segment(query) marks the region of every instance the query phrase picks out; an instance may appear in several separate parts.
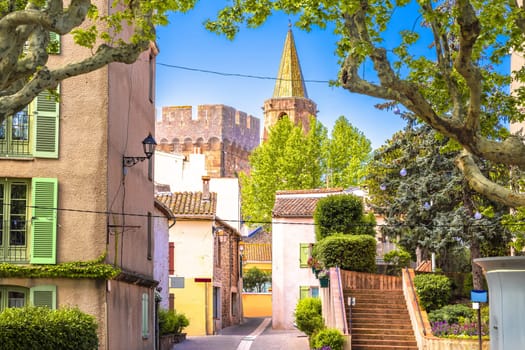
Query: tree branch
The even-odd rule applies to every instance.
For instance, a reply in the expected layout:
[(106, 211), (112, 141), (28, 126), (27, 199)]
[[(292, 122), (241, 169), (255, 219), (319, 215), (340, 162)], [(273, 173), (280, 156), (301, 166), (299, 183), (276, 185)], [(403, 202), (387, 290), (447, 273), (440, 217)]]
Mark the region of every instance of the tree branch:
[(476, 164), (471, 154), (464, 150), (458, 157), (455, 162), (458, 167), (462, 172), (467, 180), (471, 188), (480, 193), (489, 199), (506, 205), (512, 207), (525, 206), (525, 194), (519, 194), (514, 192), (510, 189), (497, 184), (486, 178), (481, 172), (479, 168)]

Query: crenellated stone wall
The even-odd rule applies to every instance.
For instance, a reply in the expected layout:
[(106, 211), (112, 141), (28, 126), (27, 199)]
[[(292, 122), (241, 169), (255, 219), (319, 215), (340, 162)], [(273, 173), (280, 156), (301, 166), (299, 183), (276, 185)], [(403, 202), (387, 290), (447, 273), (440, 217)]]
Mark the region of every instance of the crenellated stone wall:
[(249, 172), (248, 157), (252, 150), (259, 145), (260, 133), (260, 120), (234, 108), (224, 105), (200, 105), (195, 108), (191, 106), (168, 106), (162, 108), (162, 119), (156, 122), (156, 139), (159, 144), (158, 148), (166, 152), (182, 154), (186, 156), (190, 154), (206, 154), (206, 168), (210, 177), (236, 177), (240, 171)]

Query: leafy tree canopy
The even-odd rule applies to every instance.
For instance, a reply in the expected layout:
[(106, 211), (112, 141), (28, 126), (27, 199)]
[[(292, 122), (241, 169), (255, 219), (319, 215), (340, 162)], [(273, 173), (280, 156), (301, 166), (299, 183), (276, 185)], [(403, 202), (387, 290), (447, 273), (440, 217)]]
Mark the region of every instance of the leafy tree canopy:
[[(509, 134), (503, 126), (510, 122), (519, 122), (524, 119), (519, 106), (525, 95), (525, 88), (519, 87), (525, 78), (525, 67), (505, 75), (499, 67), (509, 52), (523, 52), (525, 42), (525, 12), (520, 1), (484, 0), (433, 1), (389, 0), (307, 0), (302, 1), (260, 0), (238, 0), (221, 10), (216, 19), (206, 22), (207, 29), (233, 37), (243, 23), (252, 28), (259, 26), (275, 11), (283, 11), (297, 16), (297, 27), (308, 30), (315, 26), (322, 28), (332, 27), (339, 38), (335, 51), (340, 57), (340, 71), (335, 83), (351, 92), (361, 93), (387, 101), (383, 107), (398, 111), (400, 105), (439, 132), (462, 147), (456, 158), (456, 163), (471, 187), (491, 199), (512, 207), (525, 206), (525, 194), (517, 193), (485, 176), (475, 159), (477, 157), (499, 164), (525, 167), (525, 145), (521, 136)], [(508, 88), (512, 82), (515, 89), (511, 95)], [(374, 68), (375, 74), (368, 72), (370, 67)]]
[(251, 292), (255, 292), (260, 293), (264, 291), (265, 284), (271, 282), (271, 274), (260, 269), (256, 267), (252, 267), (252, 268), (248, 270), (244, 273), (243, 280), (243, 287), (244, 291)]
[[(446, 271), (459, 272), (468, 250), (471, 260), (484, 256), (505, 255), (510, 232), (501, 225), (502, 216), (509, 211), (508, 207), (488, 200), (471, 190), (467, 185), (463, 175), (454, 165), (454, 158), (458, 152), (457, 148), (450, 147), (448, 140), (432, 130), (428, 125), (418, 123), (413, 119), (408, 119), (407, 127), (396, 135), (375, 153), (374, 160), (370, 163), (368, 185), (374, 211), (384, 216), (386, 225), (382, 226), (382, 233), (402, 246), (415, 257), (416, 251), (421, 251), (421, 260), (428, 259), (431, 252), (437, 255), (437, 266)], [(477, 160), (486, 175), (496, 182), (504, 184), (509, 180), (508, 171), (488, 161)], [(475, 286), (481, 288), (482, 279), (480, 267), (472, 262), (471, 266), (475, 280)]]
[[(364, 180), (363, 173), (368, 161), (370, 152), (370, 142), (343, 117), (339, 118), (337, 130), (332, 131), (332, 139), (328, 138), (326, 128), (312, 116), (309, 132), (305, 134), (300, 125), (295, 125), (287, 118), (282, 118), (271, 128), (267, 141), (255, 149), (250, 157), (251, 174), (240, 173), (243, 217), (249, 222), (260, 223), (267, 223), (271, 221), (271, 212), (274, 204), (276, 191), (281, 190), (314, 189), (334, 184), (343, 187), (359, 184)], [(347, 155), (338, 158), (335, 153)], [(351, 139), (344, 140), (347, 135), (352, 135)], [(329, 178), (335, 179), (332, 183)], [(333, 164), (329, 168), (328, 163)]]
[(375, 221), (374, 217), (366, 216), (364, 212), (363, 198), (357, 196), (348, 194), (342, 194), (340, 195), (334, 195), (319, 199), (314, 214), (314, 220), (316, 233), (316, 237), (318, 241), (328, 236), (339, 233), (346, 234), (367, 234), (373, 236), (375, 235)]
[[(43, 90), (56, 88), (59, 82), (67, 78), (96, 70), (112, 62), (133, 63), (155, 38), (155, 25), (167, 25), (167, 11), (187, 11), (194, 6), (195, 0), (120, 0), (110, 1), (110, 10), (104, 9), (108, 2), (84, 0), (0, 0), (0, 124), (8, 116), (18, 112), (26, 106)], [(84, 49), (83, 57), (75, 60), (65, 54), (61, 64), (50, 59), (50, 53), (56, 50), (57, 44), (56, 40), (50, 40), (51, 33), (62, 35), (72, 34), (74, 42)]]

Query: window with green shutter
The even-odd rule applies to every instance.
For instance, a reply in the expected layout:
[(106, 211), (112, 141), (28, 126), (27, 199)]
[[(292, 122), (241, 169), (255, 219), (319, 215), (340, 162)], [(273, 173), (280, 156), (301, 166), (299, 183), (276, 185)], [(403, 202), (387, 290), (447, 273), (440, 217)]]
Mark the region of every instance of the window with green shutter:
[(301, 243), (300, 246), (300, 266), (301, 268), (305, 268), (308, 267), (308, 259), (310, 255), (310, 244), (308, 243)]
[(10, 285), (4, 286), (0, 285), (0, 312), (7, 308), (22, 307), (26, 306), (27, 301), (28, 289), (23, 287), (12, 286)]
[(143, 293), (142, 296), (142, 337), (144, 338), (148, 338), (149, 336), (149, 312), (148, 314), (149, 308), (149, 297), (147, 293)]
[(300, 286), (299, 297), (299, 299), (301, 299), (309, 297), (318, 298), (319, 296), (319, 289), (318, 287), (308, 286)]
[(31, 227), (31, 258), (30, 262), (33, 264), (56, 264), (56, 244), (58, 189), (57, 179), (49, 178), (34, 178), (32, 181), (32, 205), (33, 211)]
[(30, 305), (36, 306), (47, 307), (51, 309), (56, 309), (56, 285), (42, 285), (40, 286), (36, 286), (30, 289)]
[(33, 142), (33, 156), (43, 158), (58, 158), (58, 154), (59, 144), (58, 140), (59, 132), (59, 104), (55, 95), (46, 90), (41, 92), (33, 102), (30, 109), (30, 114), (32, 112), (34, 125), (33, 130), (34, 141)]
[(23, 263), (27, 263), (28, 257), (28, 229), (29, 225), (28, 218), (28, 214), (30, 182), (26, 179), (14, 179), (6, 178), (0, 180), (0, 262)]
[(59, 129), (59, 104), (55, 93), (51, 93), (46, 90), (40, 93), (33, 101), (32, 103), (13, 115), (6, 117), (0, 124), (0, 157), (27, 157), (58, 158), (59, 142), (58, 143)]
[(300, 286), (299, 297), (300, 300), (306, 298), (310, 296), (310, 287), (308, 286)]

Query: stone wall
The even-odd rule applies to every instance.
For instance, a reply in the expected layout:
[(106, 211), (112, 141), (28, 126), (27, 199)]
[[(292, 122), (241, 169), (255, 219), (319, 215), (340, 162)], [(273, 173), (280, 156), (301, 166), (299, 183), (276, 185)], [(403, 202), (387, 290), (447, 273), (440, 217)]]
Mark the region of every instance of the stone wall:
[(201, 105), (196, 108), (189, 106), (170, 106), (162, 108), (162, 119), (156, 123), (156, 139), (159, 144), (159, 149), (166, 152), (182, 154), (186, 156), (190, 154), (206, 154), (206, 166), (208, 173), (211, 177), (236, 177), (238, 172), (242, 171), (249, 172), (248, 157), (252, 150), (259, 145), (260, 133), (260, 123), (259, 119), (228, 106), (222, 105)]

